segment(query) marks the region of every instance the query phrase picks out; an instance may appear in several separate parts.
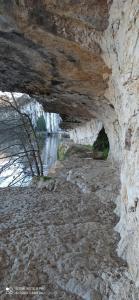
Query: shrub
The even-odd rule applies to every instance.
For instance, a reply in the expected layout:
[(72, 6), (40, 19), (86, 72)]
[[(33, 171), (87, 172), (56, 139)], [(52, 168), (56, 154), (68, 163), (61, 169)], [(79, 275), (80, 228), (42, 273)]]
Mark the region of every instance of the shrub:
[(57, 151), (57, 159), (61, 161), (65, 159), (66, 151), (67, 153), (67, 148), (62, 144), (60, 144)]
[(109, 151), (109, 141), (107, 135), (106, 135), (104, 127), (103, 127), (101, 131), (100, 131), (98, 136), (97, 139), (93, 145), (93, 150), (102, 152), (103, 154), (103, 159), (107, 159)]

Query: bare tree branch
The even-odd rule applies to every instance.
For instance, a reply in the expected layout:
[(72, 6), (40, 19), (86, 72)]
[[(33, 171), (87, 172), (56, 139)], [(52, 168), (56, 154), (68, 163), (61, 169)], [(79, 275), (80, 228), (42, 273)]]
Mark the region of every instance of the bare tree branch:
[[(31, 119), (27, 113), (21, 112), (17, 102), (12, 92), (11, 94), (12, 98), (9, 101), (6, 97), (2, 97), (2, 102), (3, 106), (2, 109), (7, 108), (12, 112), (14, 112), (13, 117), (9, 117), (5, 120), (0, 120), (0, 127), (1, 125), (0, 133), (2, 137), (4, 130), (8, 137), (8, 134), (12, 143), (8, 145), (3, 146), (3, 144), (7, 142), (7, 138), (4, 138), (1, 142), (0, 153), (2, 153), (0, 160), (4, 160), (9, 159), (9, 161), (4, 163), (0, 169), (0, 174), (9, 168), (16, 167), (16, 164), (28, 164), (32, 176), (43, 176), (43, 165), (40, 153), (40, 148), (38, 140), (37, 135), (33, 126)], [(9, 184), (13, 185), (22, 179), (17, 180), (22, 173), (24, 174), (24, 170)], [(16, 140), (15, 144), (12, 141), (12, 139)], [(14, 149), (17, 152), (13, 153)], [(16, 147), (16, 150), (13, 148)], [(25, 179), (27, 176), (25, 176), (24, 181)]]

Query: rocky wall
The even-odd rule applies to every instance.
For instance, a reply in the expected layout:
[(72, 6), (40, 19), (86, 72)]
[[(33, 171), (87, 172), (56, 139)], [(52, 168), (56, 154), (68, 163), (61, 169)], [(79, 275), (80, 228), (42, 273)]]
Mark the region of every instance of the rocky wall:
[[(112, 75), (109, 82), (109, 88), (105, 95), (113, 104), (118, 118), (118, 137), (121, 150), (121, 200), (117, 210), (120, 216), (120, 220), (115, 229), (119, 231), (121, 238), (118, 249), (118, 254), (124, 258), (128, 262), (130, 273), (137, 286), (139, 286), (139, 5), (138, 1), (123, 1), (114, 0), (110, 9), (109, 26), (103, 36), (102, 46), (103, 50), (103, 57), (106, 63), (112, 70)], [(118, 141), (115, 140), (115, 146)]]
[(98, 135), (98, 134), (102, 127), (102, 123), (100, 121), (92, 119), (91, 121), (87, 122), (81, 126), (79, 126), (74, 129), (69, 131), (70, 138), (76, 143), (79, 144), (88, 144), (93, 145)]

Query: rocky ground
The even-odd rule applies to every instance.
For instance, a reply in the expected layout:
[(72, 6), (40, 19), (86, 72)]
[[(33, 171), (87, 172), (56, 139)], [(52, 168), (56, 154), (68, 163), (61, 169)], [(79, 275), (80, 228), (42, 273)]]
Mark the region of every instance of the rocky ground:
[[(86, 150), (86, 152), (73, 153), (65, 160), (61, 164), (55, 172), (55, 177), (51, 180), (46, 182), (39, 187), (35, 186), (28, 188), (8, 188), (0, 190), (1, 218), (1, 223), (0, 227), (1, 231), (0, 253), (1, 299), (4, 300), (10, 299), (57, 300), (79, 299), (92, 300), (133, 300), (139, 300), (138, 294), (129, 275), (126, 263), (117, 256), (116, 250), (119, 239), (119, 236), (114, 229), (118, 220), (114, 212), (116, 199), (119, 193), (120, 184), (119, 181), (119, 172), (111, 165), (109, 161), (95, 160), (91, 158), (90, 152)], [(6, 286), (11, 289), (6, 291)]]

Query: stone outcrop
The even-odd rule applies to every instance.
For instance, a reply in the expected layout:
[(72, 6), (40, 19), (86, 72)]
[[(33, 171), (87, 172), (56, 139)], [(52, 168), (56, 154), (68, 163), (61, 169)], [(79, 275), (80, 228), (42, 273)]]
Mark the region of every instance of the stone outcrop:
[(139, 56), (139, 9), (138, 0), (88, 1), (42, 0), (38, 1), (13, 0), (9, 1), (1, 1), (0, 8), (0, 90), (25, 92), (31, 95), (35, 95), (48, 111), (60, 113), (63, 119), (84, 123), (94, 118), (102, 123), (109, 138), (111, 158), (121, 167), (121, 195), (118, 201), (117, 211), (120, 216), (120, 221), (117, 228), (121, 236), (118, 252), (128, 262), (130, 273), (137, 286), (139, 286), (139, 234), (138, 230), (139, 222), (139, 173), (138, 169), (139, 161)]

